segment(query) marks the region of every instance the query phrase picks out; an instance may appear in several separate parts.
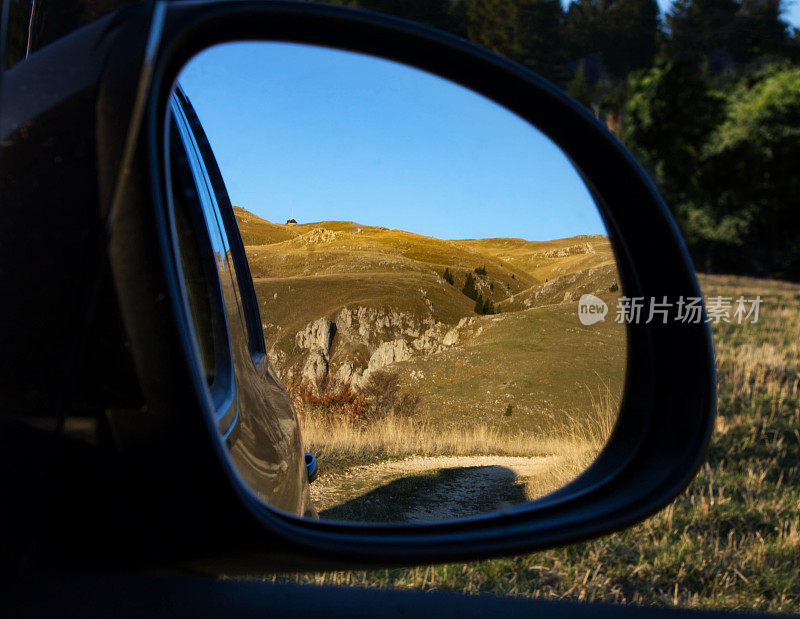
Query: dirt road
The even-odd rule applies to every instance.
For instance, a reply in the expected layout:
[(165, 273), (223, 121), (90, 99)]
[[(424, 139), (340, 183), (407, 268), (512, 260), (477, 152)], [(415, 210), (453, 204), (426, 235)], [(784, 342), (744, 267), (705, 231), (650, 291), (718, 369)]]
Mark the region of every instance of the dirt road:
[(533, 457), (493, 456), (417, 456), (404, 459), (352, 467), (338, 474), (322, 475), (312, 486), (312, 500), (323, 518), (327, 519), (386, 522), (426, 522), (461, 518), (503, 509), (553, 490), (559, 485), (553, 472), (558, 469), (561, 459), (556, 456)]

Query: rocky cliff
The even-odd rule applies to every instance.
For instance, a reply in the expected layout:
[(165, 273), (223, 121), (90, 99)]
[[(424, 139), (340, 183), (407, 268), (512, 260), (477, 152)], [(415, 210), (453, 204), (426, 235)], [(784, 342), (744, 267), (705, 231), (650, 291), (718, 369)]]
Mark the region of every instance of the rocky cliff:
[(411, 358), (431, 355), (460, 344), (473, 320), (465, 317), (456, 325), (435, 321), (432, 311), (423, 317), (393, 308), (375, 308), (364, 306), (344, 307), (332, 316), (321, 317), (309, 323), (295, 336), (293, 349), (288, 353), (274, 348), (270, 349), (270, 360), (277, 372), (284, 378), (296, 371), (307, 381), (317, 381), (329, 375), (338, 380), (359, 387), (365, 383), (372, 372)]

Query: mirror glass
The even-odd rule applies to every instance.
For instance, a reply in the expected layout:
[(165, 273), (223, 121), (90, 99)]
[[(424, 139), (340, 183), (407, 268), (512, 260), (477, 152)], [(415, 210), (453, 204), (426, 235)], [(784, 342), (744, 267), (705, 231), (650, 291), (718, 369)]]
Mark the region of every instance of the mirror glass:
[[(626, 326), (617, 309), (622, 290), (612, 247), (591, 194), (565, 155), (538, 130), (497, 104), (458, 85), (407, 66), (364, 55), (299, 44), (250, 42), (219, 45), (196, 56), (181, 72), (174, 100), (170, 164), (188, 310), (195, 328), (198, 342), (198, 363), (207, 375), (220, 433), (241, 476), (259, 496), (277, 508), (309, 517), (344, 521), (424, 523), (508, 510), (562, 487), (588, 467), (605, 444), (616, 421), (625, 379)], [(216, 255), (203, 277), (190, 263), (205, 251)], [(199, 302), (198, 281), (207, 285), (211, 301)], [(219, 324), (228, 324), (229, 342), (216, 331)], [(224, 379), (229, 365), (235, 378)]]

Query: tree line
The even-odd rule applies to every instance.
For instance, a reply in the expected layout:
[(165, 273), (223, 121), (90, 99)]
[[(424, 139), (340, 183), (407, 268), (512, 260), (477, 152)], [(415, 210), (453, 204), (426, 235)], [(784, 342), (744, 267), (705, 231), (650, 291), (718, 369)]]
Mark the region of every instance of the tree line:
[(437, 27), (476, 42), (525, 65), (567, 91), (590, 110), (632, 150), (655, 181), (683, 231), (698, 270), (776, 277), (800, 281), (800, 121), (800, 31), (783, 21), (784, 0), (676, 0), (663, 16), (655, 0), (575, 0), (565, 6), (558, 0), (332, 0), (337, 3), (381, 11)]

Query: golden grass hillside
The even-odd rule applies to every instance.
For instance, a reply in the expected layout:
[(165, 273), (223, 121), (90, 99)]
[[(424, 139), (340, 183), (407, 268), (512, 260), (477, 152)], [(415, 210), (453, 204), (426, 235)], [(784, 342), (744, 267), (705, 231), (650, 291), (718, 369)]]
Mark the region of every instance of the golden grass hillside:
[[(494, 327), (493, 319), (475, 314), (475, 301), (461, 292), (467, 277), (474, 277), (477, 292), (505, 316), (523, 310), (574, 304), (582, 293), (590, 292), (614, 302), (619, 282), (608, 238), (599, 235), (533, 242), (518, 239), (444, 240), (401, 231), (337, 221), (285, 225), (268, 222), (237, 206), (236, 212), (258, 295), (264, 330), (272, 364), (285, 379), (293, 368), (304, 368), (311, 350), (298, 345), (298, 334), (322, 317), (337, 323), (328, 349), (316, 365), (335, 372), (346, 364), (364, 370), (380, 344), (403, 340), (411, 352), (394, 355), (401, 361), (424, 357), (463, 345), (484, 325)], [(593, 388), (600, 384), (591, 377), (591, 356), (603, 352), (588, 346), (579, 369), (588, 371)], [(566, 332), (581, 333), (577, 319), (561, 325)], [(541, 346), (537, 352), (535, 365), (546, 365)], [(452, 286), (442, 278), (446, 268), (455, 277)], [(484, 355), (502, 357), (489, 346)], [(449, 331), (449, 340), (456, 345), (442, 345)], [(464, 321), (473, 321), (472, 328), (464, 328)], [(353, 332), (341, 329), (344, 320)], [(549, 322), (540, 311), (542, 326)], [(536, 321), (526, 320), (534, 330)], [(517, 337), (525, 331), (516, 328)], [(407, 362), (408, 374), (414, 371)]]
[(608, 237), (601, 235), (582, 235), (568, 238), (543, 241), (529, 241), (513, 238), (497, 238), (459, 241), (463, 246), (471, 248), (496, 258), (525, 271), (540, 281), (548, 281), (558, 277), (601, 266), (616, 264)]

